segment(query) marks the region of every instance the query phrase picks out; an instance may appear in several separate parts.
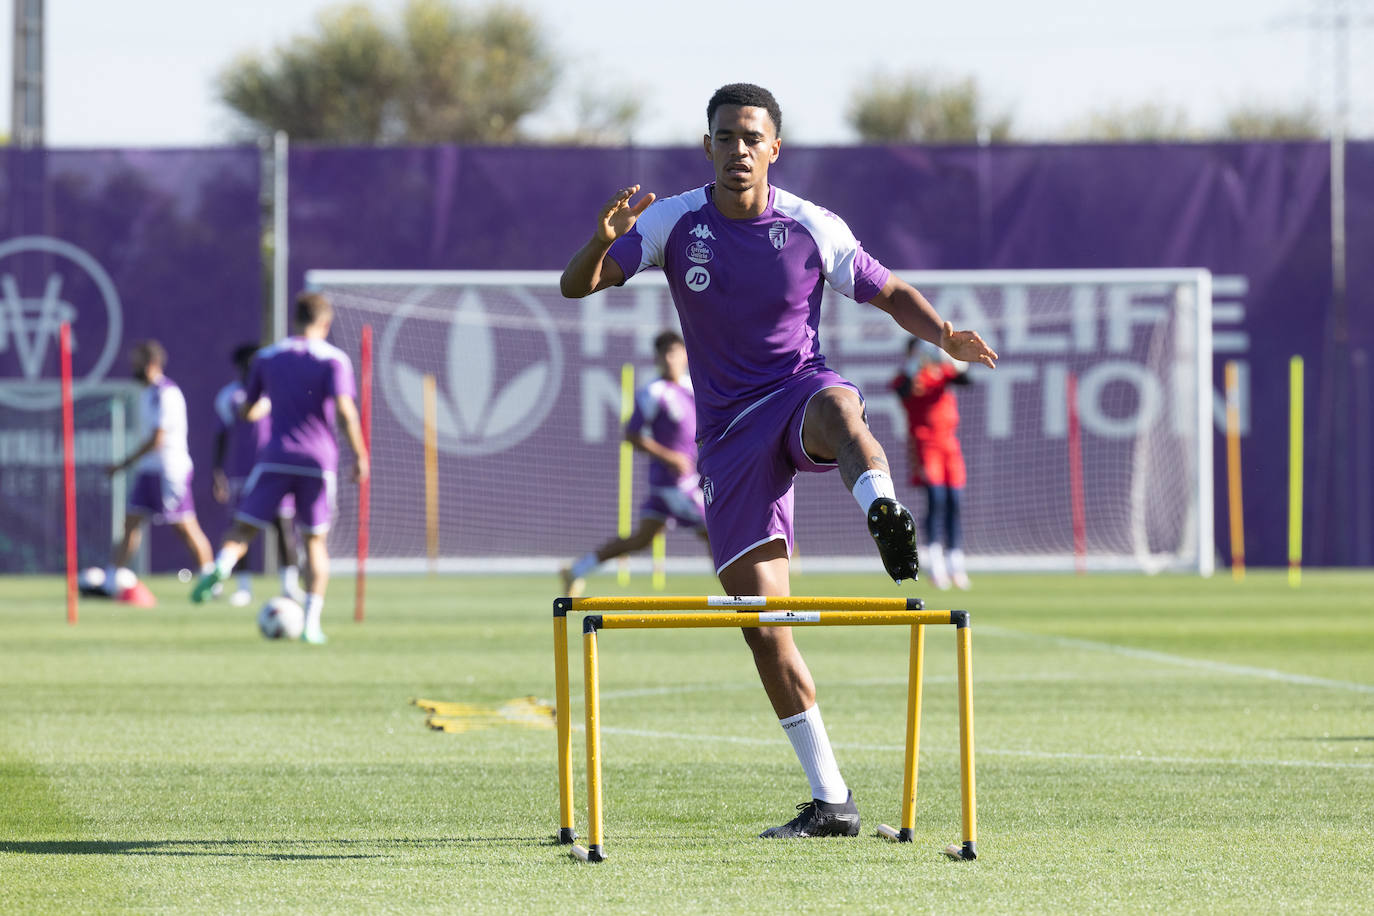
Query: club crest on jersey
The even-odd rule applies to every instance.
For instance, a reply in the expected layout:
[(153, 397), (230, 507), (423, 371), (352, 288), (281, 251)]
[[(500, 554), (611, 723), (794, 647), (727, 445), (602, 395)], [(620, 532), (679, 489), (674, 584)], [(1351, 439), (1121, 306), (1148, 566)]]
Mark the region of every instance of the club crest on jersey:
[(702, 264), (709, 262), (713, 257), (713, 252), (711, 248), (702, 241), (695, 241), (689, 245), (686, 253), (688, 258), (695, 263)]
[(710, 239), (715, 240), (715, 237), (709, 227), (704, 224), (698, 224), (688, 233), (700, 240)]
[(769, 237), (775, 249), (781, 250), (787, 242), (788, 230), (786, 224), (779, 222), (771, 225), (768, 232)]
[(699, 266), (694, 266), (686, 272), (684, 280), (686, 287), (695, 292), (700, 292), (704, 290), (709, 286), (711, 279), (709, 272), (703, 267)]

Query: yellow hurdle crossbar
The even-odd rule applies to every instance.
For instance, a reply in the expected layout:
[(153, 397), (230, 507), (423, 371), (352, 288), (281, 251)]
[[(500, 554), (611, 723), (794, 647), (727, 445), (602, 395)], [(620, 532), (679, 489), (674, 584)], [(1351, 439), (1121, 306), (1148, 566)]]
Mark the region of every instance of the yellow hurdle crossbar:
[[(925, 625), (955, 626), (960, 752), (962, 842), (948, 845), (943, 852), (955, 859), (976, 859), (976, 811), (974, 769), (970, 614), (961, 610), (925, 610), (920, 599), (893, 598), (724, 596), (630, 597), (558, 598), (554, 604), (556, 714), (560, 800), (559, 842), (572, 845), (572, 856), (588, 863), (604, 860), (597, 635), (600, 630), (904, 625), (911, 627), (906, 733), (899, 829), (880, 824), (878, 834), (900, 842), (912, 842), (914, 831), (924, 639)], [(588, 845), (577, 845), (573, 817), (570, 700), (567, 657), (567, 614), (583, 612), (583, 646), (588, 788)]]

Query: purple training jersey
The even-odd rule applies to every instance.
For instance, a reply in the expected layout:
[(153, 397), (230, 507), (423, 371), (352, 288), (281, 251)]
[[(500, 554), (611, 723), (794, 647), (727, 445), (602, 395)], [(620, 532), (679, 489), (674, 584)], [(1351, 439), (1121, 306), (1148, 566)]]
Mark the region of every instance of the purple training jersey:
[[(634, 410), (626, 426), (627, 433), (646, 434), (660, 445), (691, 458), (694, 464), (697, 458), (695, 400), (690, 381), (685, 384), (659, 377), (639, 390), (636, 396)], [(695, 483), (697, 476), (695, 472), (679, 478), (662, 462), (653, 459), (650, 463), (648, 480), (650, 487), (668, 486), (675, 487), (685, 482)]]
[(247, 400), (247, 393), (243, 383), (237, 379), (227, 384), (217, 393), (214, 403), (219, 433), (228, 437), (223, 466), (224, 473), (230, 480), (243, 480), (251, 472), (259, 448), (266, 443), (270, 430), (270, 420), (266, 416), (253, 423), (242, 418), (241, 411)]
[(335, 429), (335, 397), (356, 395), (351, 361), (344, 352), (322, 340), (292, 336), (261, 350), (253, 362), (246, 388), (246, 398), (253, 403), (265, 394), (271, 400), (270, 435), (257, 454), (257, 465), (282, 465), (332, 473), (337, 472), (338, 452)]
[(613, 244), (608, 252), (628, 278), (651, 265), (664, 269), (682, 325), (698, 407), (698, 427), (703, 438), (717, 435), (750, 405), (790, 380), (826, 368), (819, 341), (819, 310), (824, 283), (861, 303), (871, 300), (887, 282), (890, 271), (865, 252), (845, 223), (825, 209), (776, 187), (770, 187), (768, 206), (759, 217), (737, 220), (725, 217), (711, 200), (712, 185), (654, 202), (639, 218), (632, 230)]

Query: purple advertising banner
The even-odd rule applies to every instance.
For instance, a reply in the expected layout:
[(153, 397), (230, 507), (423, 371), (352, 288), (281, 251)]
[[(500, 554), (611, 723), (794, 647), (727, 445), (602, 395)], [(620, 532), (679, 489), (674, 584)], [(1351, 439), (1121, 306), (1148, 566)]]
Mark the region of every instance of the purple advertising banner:
[[(128, 350), (135, 341), (157, 338), (168, 352), (167, 375), (182, 388), (188, 405), (190, 450), (196, 469), (194, 496), (203, 526), (213, 539), (225, 528), (224, 510), (211, 498), (214, 394), (233, 375), (228, 354), (237, 343), (259, 340), (263, 302), (259, 154), (256, 149), (31, 151), (0, 149), (0, 573), (61, 570), (65, 565), (62, 493), (57, 327), (71, 322), (74, 353), (79, 558), (82, 565), (106, 565), (113, 533), (122, 523), (118, 500), (122, 481), (107, 479), (104, 467), (139, 447), (133, 404), (139, 390), (130, 377)], [(154, 569), (172, 569), (192, 565), (180, 541), (166, 530), (156, 530), (149, 549)]]
[[(1305, 357), (1307, 368), (1306, 562), (1321, 564), (1374, 563), (1370, 540), (1370, 440), (1368, 348), (1374, 335), (1370, 306), (1374, 264), (1352, 254), (1345, 309), (1333, 308), (1330, 215), (1330, 149), (1320, 142), (1271, 143), (784, 149), (771, 180), (842, 215), (873, 255), (897, 269), (1207, 268), (1214, 274), (1214, 384), (1219, 390), (1225, 361), (1238, 361), (1241, 381), (1247, 555), (1252, 564), (1281, 565), (1287, 561), (1288, 363), (1293, 354)], [(614, 188), (636, 182), (664, 197), (709, 181), (710, 166), (696, 149), (505, 149), (438, 147), (418, 149), (293, 149), (290, 159), (290, 281), (298, 288), (310, 269), (557, 270), (590, 233), (594, 214)], [(1366, 251), (1374, 241), (1374, 143), (1350, 146), (1348, 177), (1350, 252)], [(1224, 462), (1217, 461), (1216, 543), (1222, 558), (1227, 552)]]

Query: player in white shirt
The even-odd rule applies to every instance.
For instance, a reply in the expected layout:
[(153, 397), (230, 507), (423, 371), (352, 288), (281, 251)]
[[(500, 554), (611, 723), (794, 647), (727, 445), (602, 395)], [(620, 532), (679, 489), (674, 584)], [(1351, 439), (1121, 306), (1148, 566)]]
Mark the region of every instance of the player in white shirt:
[(139, 399), (140, 446), (122, 461), (107, 468), (109, 476), (134, 466), (135, 476), (129, 490), (123, 539), (114, 546), (112, 566), (106, 570), (105, 589), (109, 594), (139, 603), (152, 604), (151, 595), (141, 588), (118, 588), (119, 580), (128, 581), (128, 573), (118, 577), (117, 571), (127, 568), (140, 543), (144, 523), (171, 525), (185, 544), (197, 567), (202, 570), (213, 567), (212, 549), (197, 520), (191, 493), (193, 466), (187, 446), (187, 406), (181, 390), (163, 373), (167, 360), (165, 348), (156, 339), (137, 343), (130, 352), (133, 376), (146, 386)]

